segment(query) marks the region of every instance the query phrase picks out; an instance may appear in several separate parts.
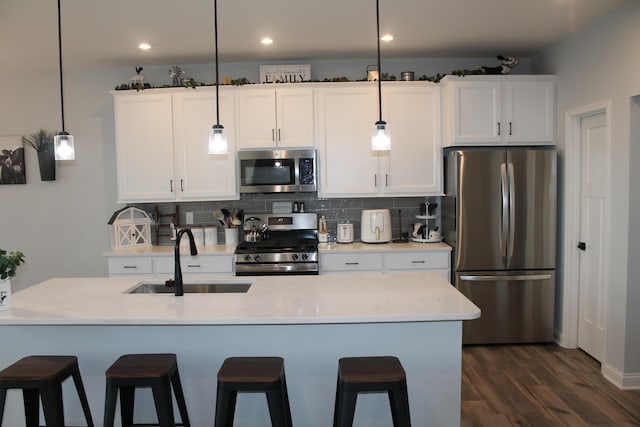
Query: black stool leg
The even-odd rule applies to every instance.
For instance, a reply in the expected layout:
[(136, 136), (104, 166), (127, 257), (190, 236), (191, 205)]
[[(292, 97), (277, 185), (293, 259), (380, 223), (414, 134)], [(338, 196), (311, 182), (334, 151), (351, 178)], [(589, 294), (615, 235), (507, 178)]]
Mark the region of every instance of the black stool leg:
[(237, 394), (236, 391), (227, 390), (220, 386), (219, 383), (217, 391), (215, 419), (215, 427), (233, 427)]
[(129, 427), (133, 426), (134, 413), (135, 387), (126, 387), (122, 386), (124, 387), (120, 387), (120, 404), (122, 424), (123, 427)]
[(267, 391), (266, 394), (270, 416), (272, 424), (272, 427), (288, 427), (288, 418), (286, 414), (286, 407), (283, 395), (283, 387), (277, 387), (276, 389)]
[(188, 415), (187, 409), (179, 374), (177, 369), (171, 380), (175, 396), (183, 425), (186, 427), (190, 427), (190, 421)]
[(168, 379), (164, 379), (152, 386), (152, 390), (159, 424), (160, 427), (175, 427), (170, 382)]
[(103, 427), (113, 427), (118, 389), (112, 385), (109, 379), (107, 379), (106, 384), (105, 401), (105, 405), (103, 423)]
[(86, 394), (79, 371), (72, 373), (73, 380), (78, 394), (88, 427), (94, 427), (91, 413)]
[(23, 397), (25, 417), (26, 423), (26, 427), (39, 427), (39, 397), (40, 395), (37, 389), (23, 389)]
[(5, 404), (6, 396), (6, 389), (2, 388), (4, 389), (0, 389), (0, 426), (2, 426), (3, 417)]
[(406, 387), (402, 389), (391, 390), (388, 392), (392, 415), (394, 427), (411, 427), (410, 418), (408, 397)]
[(355, 413), (355, 409), (357, 397), (357, 393), (348, 391), (342, 390), (339, 400), (338, 413), (339, 413), (337, 427), (352, 427)]
[(61, 383), (48, 384), (40, 389), (40, 393), (42, 398), (42, 405), (47, 427), (64, 427), (64, 415), (62, 393), (62, 387)]

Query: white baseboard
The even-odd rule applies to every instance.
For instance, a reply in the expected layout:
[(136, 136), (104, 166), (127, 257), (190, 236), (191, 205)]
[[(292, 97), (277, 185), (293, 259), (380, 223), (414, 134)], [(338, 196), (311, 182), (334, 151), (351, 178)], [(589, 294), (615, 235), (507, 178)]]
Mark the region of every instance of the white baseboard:
[(640, 390), (640, 373), (623, 373), (618, 370), (608, 363), (603, 363), (601, 370), (603, 376), (619, 388), (623, 390)]

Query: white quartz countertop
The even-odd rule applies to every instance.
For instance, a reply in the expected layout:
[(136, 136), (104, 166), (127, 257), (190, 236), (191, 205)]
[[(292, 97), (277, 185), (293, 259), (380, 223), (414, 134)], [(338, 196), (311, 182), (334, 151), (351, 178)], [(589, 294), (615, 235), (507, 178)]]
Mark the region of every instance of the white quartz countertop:
[[(436, 273), (413, 273), (295, 276), (215, 277), (206, 283), (252, 283), (248, 293), (207, 294), (186, 294), (179, 298), (171, 294), (130, 294), (124, 293), (140, 282), (141, 278), (59, 278), (51, 279), (13, 294), (11, 310), (0, 313), (0, 325), (248, 325), (416, 322), (464, 320), (478, 318), (481, 310)], [(185, 286), (204, 280), (187, 280)]]
[[(104, 256), (113, 257), (121, 256), (125, 257), (136, 256), (174, 256), (174, 245), (163, 245), (161, 246), (153, 246), (133, 248), (115, 248), (105, 253)], [(198, 246), (198, 253), (201, 255), (234, 255), (235, 245), (210, 245), (205, 246)], [(188, 249), (182, 249), (181, 253), (184, 257), (189, 255)]]

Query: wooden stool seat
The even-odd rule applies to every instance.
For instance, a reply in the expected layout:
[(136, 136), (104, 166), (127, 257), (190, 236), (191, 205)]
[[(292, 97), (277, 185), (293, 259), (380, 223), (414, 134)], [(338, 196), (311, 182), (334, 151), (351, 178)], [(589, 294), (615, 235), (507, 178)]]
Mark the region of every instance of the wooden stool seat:
[(357, 395), (361, 392), (380, 392), (384, 391), (388, 393), (394, 427), (410, 427), (409, 407), (405, 372), (399, 360), (392, 356), (376, 356), (374, 357), (356, 357), (340, 358), (339, 363), (334, 418), (334, 427), (349, 427), (353, 425)]
[(266, 392), (267, 399), (271, 421), (273, 427), (292, 427), (292, 423), (284, 370), (284, 360), (279, 357), (231, 357), (224, 361), (218, 373), (218, 380), (215, 421), (215, 427), (233, 427), (237, 395), (237, 391)]
[[(177, 425), (190, 426), (187, 410), (179, 375), (177, 363), (177, 358), (175, 354), (130, 354), (119, 357), (106, 371), (106, 389), (104, 427), (112, 427), (114, 422), (116, 400), (119, 389), (122, 423), (123, 427), (133, 425), (135, 389), (140, 387), (152, 389), (158, 420), (158, 425), (162, 427), (173, 427)], [(183, 424), (176, 424), (174, 417), (171, 390), (172, 386)]]
[(29, 427), (39, 425), (39, 397), (42, 401), (42, 405), (47, 427), (64, 427), (64, 416), (62, 390), (62, 382), (71, 376), (74, 382), (88, 426), (93, 427), (93, 421), (81, 377), (76, 356), (41, 356), (29, 356), (21, 359), (0, 372), (0, 425), (2, 425), (7, 389), (22, 389), (26, 424)]

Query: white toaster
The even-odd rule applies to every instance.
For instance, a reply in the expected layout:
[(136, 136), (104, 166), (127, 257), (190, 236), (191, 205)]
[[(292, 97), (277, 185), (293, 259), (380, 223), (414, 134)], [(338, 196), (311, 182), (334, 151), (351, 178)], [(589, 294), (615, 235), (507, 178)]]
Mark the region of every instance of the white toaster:
[(390, 212), (388, 209), (375, 209), (371, 210), (363, 210), (361, 218), (361, 241), (367, 243), (386, 243), (392, 241), (392, 234)]

